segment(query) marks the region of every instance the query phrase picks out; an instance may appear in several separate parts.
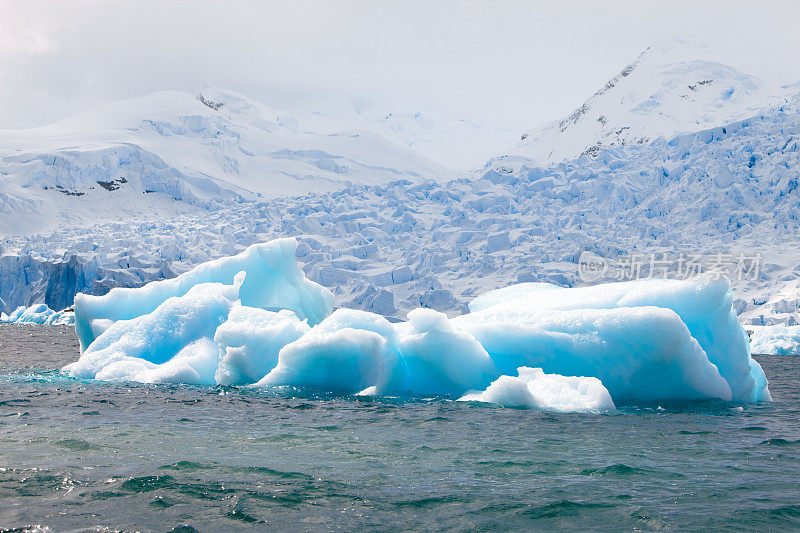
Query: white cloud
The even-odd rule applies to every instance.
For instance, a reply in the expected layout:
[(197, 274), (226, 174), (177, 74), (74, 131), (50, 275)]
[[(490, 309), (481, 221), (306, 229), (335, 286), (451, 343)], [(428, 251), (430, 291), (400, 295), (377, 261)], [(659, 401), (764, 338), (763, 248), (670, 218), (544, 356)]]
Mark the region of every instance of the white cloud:
[(0, 58), (12, 59), (16, 57), (23, 57), (29, 55), (41, 54), (54, 51), (56, 46), (50, 37), (52, 26), (58, 22), (48, 17), (41, 17), (31, 4), (20, 2), (13, 3), (6, 0), (0, 0), (0, 54)]
[(8, 35), (0, 40), (0, 100), (6, 103), (0, 118), (0, 127), (27, 127), (48, 122), (102, 103), (168, 89), (195, 92), (206, 83), (230, 88), (281, 108), (327, 98), (364, 97), (383, 107), (434, 109), (455, 116), (520, 128), (560, 116), (572, 109), (652, 42), (681, 35), (710, 43), (709, 50), (725, 62), (766, 79), (784, 83), (800, 80), (800, 37), (793, 26), (800, 15), (800, 3), (775, 1), (756, 7), (750, 2), (636, 2), (624, 0), (605, 2), (542, 1), (538, 2), (384, 1), (214, 2), (111, 1), (13, 2), (0, 0), (0, 34)]
[(32, 28), (24, 28), (17, 30), (10, 28), (4, 28), (0, 27), (0, 54), (13, 54), (17, 53), (28, 54), (40, 54), (53, 51), (55, 47), (54, 45), (43, 31)]

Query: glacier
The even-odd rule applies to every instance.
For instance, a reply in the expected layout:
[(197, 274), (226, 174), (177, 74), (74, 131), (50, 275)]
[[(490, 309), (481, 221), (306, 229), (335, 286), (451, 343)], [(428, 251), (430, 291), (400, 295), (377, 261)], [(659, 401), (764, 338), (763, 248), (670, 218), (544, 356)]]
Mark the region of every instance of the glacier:
[[(217, 256), (237, 254), (250, 245), (283, 236), (300, 237), (298, 256), (309, 278), (333, 291), (341, 305), (403, 319), (410, 310), (423, 305), (452, 315), (463, 313), (476, 294), (520, 282), (546, 282), (564, 286), (579, 285), (576, 260), (587, 249), (615, 263), (632, 254), (761, 254), (765, 261), (754, 280), (732, 279), (737, 296), (734, 306), (741, 322), (749, 326), (797, 323), (800, 318), (799, 282), (800, 248), (791, 236), (798, 231), (798, 85), (771, 89), (752, 77), (709, 61), (685, 61), (696, 51), (653, 47), (564, 119), (564, 132), (557, 124), (529, 134), (520, 147), (501, 151), (473, 173), (441, 172), (408, 153), (414, 140), (440, 138), (464, 151), (461, 135), (440, 134), (421, 117), (387, 116), (376, 121), (337, 115), (282, 112), (228, 91), (205, 87), (198, 96), (167, 92), (117, 104), (40, 129), (0, 133), (0, 220), (9, 226), (0, 228), (0, 311), (11, 314), (18, 306), (45, 303), (53, 310), (68, 308), (77, 292), (102, 295), (115, 287), (138, 287), (155, 280), (171, 278)], [(373, 150), (368, 135), (352, 131), (371, 131), (395, 146)], [(42, 226), (34, 220), (44, 204), (44, 213), (62, 213)], [(337, 165), (348, 166), (349, 173), (336, 172)]]
[(188, 213), (87, 226), (66, 224), (46, 233), (6, 237), (0, 244), (0, 297), (8, 314), (21, 305), (45, 303), (54, 310), (69, 307), (76, 293), (102, 295), (114, 287), (135, 287), (174, 276), (221, 254), (232, 255), (255, 243), (283, 236), (299, 237), (297, 255), (310, 279), (332, 290), (342, 305), (401, 319), (413, 308), (425, 306), (453, 315), (463, 313), (476, 294), (521, 282), (545, 282), (562, 286), (580, 285), (576, 262), (584, 249), (616, 262), (633, 253), (761, 254), (765, 261), (754, 280), (732, 279), (737, 297), (734, 305), (741, 322), (750, 325), (792, 324), (800, 318), (800, 301), (795, 271), (800, 265), (800, 248), (790, 236), (800, 229), (796, 215), (799, 120), (795, 106), (786, 104), (765, 113), (719, 127), (641, 145), (604, 148), (593, 154), (543, 168), (530, 159), (507, 156), (494, 159), (474, 178), (449, 181), (397, 181), (381, 185), (352, 185), (336, 191), (219, 206), (202, 214)]
[(751, 351), (753, 354), (772, 355), (800, 355), (800, 326), (796, 325), (774, 325), (770, 326), (749, 326)]
[(76, 298), (76, 330), (83, 330), (81, 358), (63, 369), (71, 376), (88, 379), (270, 387), (298, 387), (365, 395), (435, 395), (554, 410), (598, 411), (613, 408), (613, 402), (713, 399), (738, 402), (770, 401), (767, 381), (758, 363), (751, 358), (746, 335), (737, 322), (728, 280), (705, 277), (686, 281), (641, 281), (565, 289), (531, 285), (513, 286), (476, 298), (474, 310), (453, 318), (432, 309), (414, 308), (403, 322), (391, 322), (378, 314), (352, 309), (334, 309), (331, 292), (305, 278), (295, 259), (295, 239), (281, 239), (252, 246), (243, 254), (207, 262), (172, 280), (154, 282), (137, 289), (114, 289), (106, 295)]

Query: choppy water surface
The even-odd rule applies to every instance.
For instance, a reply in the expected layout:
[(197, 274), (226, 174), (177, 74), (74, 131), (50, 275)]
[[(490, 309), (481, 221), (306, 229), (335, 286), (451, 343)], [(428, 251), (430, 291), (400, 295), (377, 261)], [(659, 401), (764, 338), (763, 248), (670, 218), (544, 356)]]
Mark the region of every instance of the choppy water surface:
[(203, 532), (251, 528), (295, 530), (409, 529), (642, 530), (786, 530), (800, 527), (800, 357), (761, 357), (775, 403), (734, 407), (713, 402), (621, 407), (616, 413), (600, 415), (561, 415), (459, 403), (443, 399), (389, 400), (190, 387), (107, 384), (66, 379), (53, 370), (77, 357), (75, 334), (69, 328), (0, 326), (0, 529), (37, 524), (57, 531), (101, 528), (167, 531), (184, 524)]

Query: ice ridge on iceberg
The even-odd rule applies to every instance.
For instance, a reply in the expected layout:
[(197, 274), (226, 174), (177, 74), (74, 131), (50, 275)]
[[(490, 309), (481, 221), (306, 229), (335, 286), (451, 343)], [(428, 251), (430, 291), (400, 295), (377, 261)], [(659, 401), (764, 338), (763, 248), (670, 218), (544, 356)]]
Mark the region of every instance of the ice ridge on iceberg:
[(81, 358), (63, 369), (72, 376), (89, 379), (234, 385), (309, 387), (352, 394), (433, 395), (559, 411), (600, 411), (612, 408), (615, 402), (679, 399), (715, 399), (740, 402), (771, 400), (764, 372), (750, 356), (747, 339), (732, 310), (733, 295), (726, 279), (699, 278), (683, 281), (642, 281), (566, 289), (537, 284), (521, 284), (485, 294), (474, 301), (471, 312), (452, 319), (432, 309), (412, 309), (406, 322), (392, 323), (380, 315), (352, 309), (333, 310), (332, 293), (305, 278), (294, 258), (296, 241), (281, 239), (253, 246), (240, 255), (208, 262), (172, 280), (155, 282), (138, 289), (114, 290), (104, 297), (76, 297), (76, 330), (83, 330)]
[(247, 273), (239, 292), (242, 305), (264, 309), (289, 309), (313, 325), (320, 321), (333, 310), (333, 296), (330, 291), (307, 279), (296, 263), (295, 256), (297, 241), (291, 237), (253, 245), (237, 255), (207, 262), (174, 278), (150, 283), (140, 288), (115, 288), (103, 297), (81, 294), (75, 296), (76, 331), (83, 351), (104, 331), (113, 323), (120, 320), (127, 320), (151, 313), (170, 297), (181, 297), (197, 284), (213, 282), (231, 284), (236, 274), (242, 271)]

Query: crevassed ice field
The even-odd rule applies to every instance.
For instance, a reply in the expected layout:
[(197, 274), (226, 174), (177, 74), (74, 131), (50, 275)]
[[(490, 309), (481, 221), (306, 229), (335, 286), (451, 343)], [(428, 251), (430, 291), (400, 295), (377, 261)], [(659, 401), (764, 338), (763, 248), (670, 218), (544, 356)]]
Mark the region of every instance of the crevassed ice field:
[(688, 60), (679, 48), (649, 48), (564, 119), (526, 132), (509, 132), (471, 124), (442, 124), (421, 115), (335, 115), (274, 109), (231, 91), (206, 86), (198, 95), (166, 92), (117, 103), (36, 129), (0, 131), (0, 308), (3, 395), (0, 404), (0, 527), (64, 530), (388, 529), (788, 530), (800, 527), (798, 390), (800, 246), (796, 238), (800, 208), (800, 86), (773, 87), (723, 64)]

